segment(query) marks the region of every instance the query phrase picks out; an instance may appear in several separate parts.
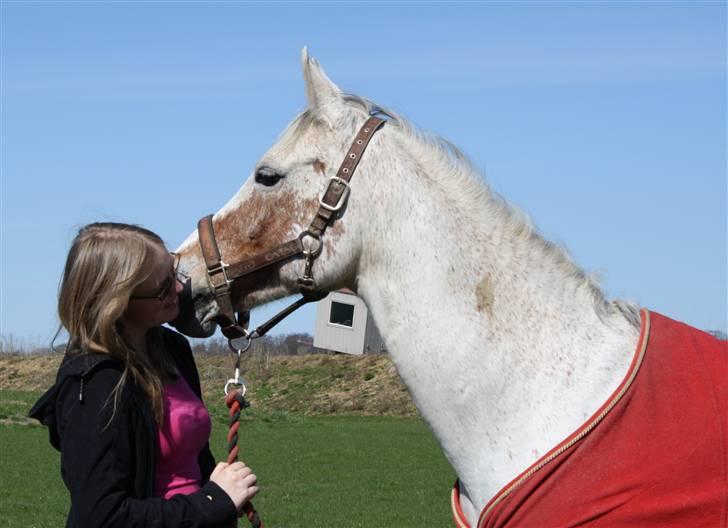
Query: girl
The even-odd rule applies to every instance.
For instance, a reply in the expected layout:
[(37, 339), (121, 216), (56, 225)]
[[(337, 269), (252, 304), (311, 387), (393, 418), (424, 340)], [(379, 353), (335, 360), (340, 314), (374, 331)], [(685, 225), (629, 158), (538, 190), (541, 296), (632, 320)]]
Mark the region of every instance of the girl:
[(51, 444), (61, 452), (61, 473), (71, 501), (66, 527), (233, 527), (242, 505), (257, 493), (256, 476), (241, 462), (215, 464), (208, 445), (211, 422), (201, 398), (199, 377), (187, 339), (161, 325), (178, 317), (178, 296), (183, 287), (175, 271), (173, 258), (157, 235), (139, 226), (115, 223), (93, 223), (79, 230), (68, 255), (59, 293), (59, 317), (70, 338), (54, 386), (41, 397), (29, 414), (48, 427)]

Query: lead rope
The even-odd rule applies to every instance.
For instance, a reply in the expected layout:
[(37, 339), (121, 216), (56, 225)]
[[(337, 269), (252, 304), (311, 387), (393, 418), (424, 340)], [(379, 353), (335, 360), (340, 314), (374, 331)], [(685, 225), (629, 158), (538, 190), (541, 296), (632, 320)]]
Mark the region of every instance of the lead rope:
[[(240, 362), (242, 353), (251, 345), (249, 340), (248, 345), (243, 349), (235, 349), (237, 356), (235, 367), (235, 377), (228, 380), (225, 386), (225, 402), (229, 410), (229, 430), (227, 435), (228, 449), (227, 463), (231, 464), (238, 461), (239, 444), (238, 439), (238, 432), (240, 425), (240, 415), (242, 410), (250, 406), (249, 402), (245, 399), (246, 387), (239, 374), (240, 370)], [(242, 506), (242, 510), (253, 528), (263, 528), (263, 524), (258, 513), (255, 509), (252, 502), (248, 501)], [(228, 392), (229, 385), (237, 385), (241, 388)], [(232, 341), (230, 345), (232, 349)]]
[[(228, 344), (230, 348), (236, 355), (236, 359), (234, 371), (234, 377), (229, 379), (224, 386), (225, 402), (229, 410), (229, 429), (227, 437), (228, 447), (228, 454), (227, 463), (231, 464), (238, 460), (238, 435), (240, 414), (242, 410), (250, 406), (249, 402), (245, 399), (246, 387), (240, 375), (240, 366), (242, 354), (248, 350), (252, 345), (253, 340), (263, 337), (267, 332), (295, 310), (308, 303), (317, 301), (326, 296), (328, 292), (302, 291), (303, 297), (251, 332), (238, 323), (235, 326), (243, 338), (228, 338)], [(263, 524), (251, 501), (246, 502), (242, 509), (253, 528), (263, 528)], [(310, 265), (307, 263), (305, 280), (310, 274)], [(236, 346), (233, 341), (245, 340), (241, 346)], [(229, 392), (229, 388), (233, 385), (240, 387)], [(310, 252), (306, 257), (307, 261), (311, 256)]]

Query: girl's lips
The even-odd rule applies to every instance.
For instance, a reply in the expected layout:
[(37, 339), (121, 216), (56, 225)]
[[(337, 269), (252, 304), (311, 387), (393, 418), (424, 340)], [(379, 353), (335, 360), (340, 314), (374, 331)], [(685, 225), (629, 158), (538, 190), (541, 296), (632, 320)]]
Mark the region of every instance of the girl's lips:
[(179, 315), (180, 310), (178, 301), (175, 296), (175, 299), (164, 306), (164, 310), (168, 311), (168, 322), (175, 320)]

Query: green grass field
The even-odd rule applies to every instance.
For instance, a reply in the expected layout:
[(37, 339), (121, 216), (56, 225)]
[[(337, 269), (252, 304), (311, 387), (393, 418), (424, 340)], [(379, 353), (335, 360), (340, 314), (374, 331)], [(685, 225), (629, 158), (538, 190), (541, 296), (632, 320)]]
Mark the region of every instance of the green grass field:
[[(279, 412), (258, 412), (248, 410), (241, 428), (241, 457), (253, 468), (259, 477), (261, 492), (254, 502), (267, 527), (443, 527), (452, 525), (449, 509), (449, 492), (455, 476), (425, 424), (418, 418), (392, 417), (307, 417)], [(63, 527), (68, 506), (68, 496), (59, 475), (59, 454), (48, 445), (46, 428), (19, 423), (39, 393), (0, 390), (0, 452), (2, 469), (0, 473), (0, 527), (37, 528)], [(213, 420), (212, 450), (218, 459), (224, 459), (227, 410), (222, 403), (208, 401)]]

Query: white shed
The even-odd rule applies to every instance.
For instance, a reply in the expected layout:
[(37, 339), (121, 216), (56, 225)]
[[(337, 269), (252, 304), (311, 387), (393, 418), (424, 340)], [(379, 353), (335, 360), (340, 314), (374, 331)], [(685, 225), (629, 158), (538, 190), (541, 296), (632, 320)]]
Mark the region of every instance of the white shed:
[(314, 347), (356, 355), (369, 354), (377, 354), (385, 352), (383, 341), (363, 300), (347, 290), (341, 290), (331, 293), (318, 303), (314, 341)]

